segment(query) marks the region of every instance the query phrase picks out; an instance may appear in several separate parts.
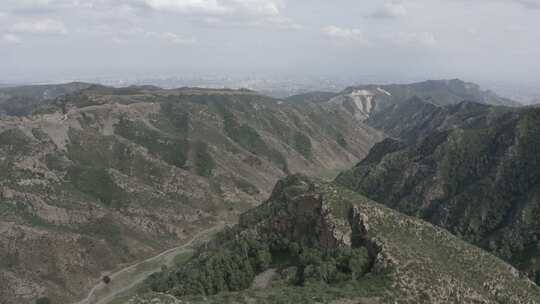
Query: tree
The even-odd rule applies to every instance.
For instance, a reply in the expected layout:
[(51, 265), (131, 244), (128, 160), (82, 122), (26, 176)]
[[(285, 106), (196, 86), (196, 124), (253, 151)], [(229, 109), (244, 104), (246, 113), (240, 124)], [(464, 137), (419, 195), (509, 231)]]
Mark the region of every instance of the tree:
[(264, 271), (269, 268), (272, 260), (272, 256), (270, 252), (266, 249), (262, 249), (257, 251), (256, 258), (256, 265), (257, 271), (261, 272)]
[(294, 136), (294, 146), (295, 150), (305, 157), (307, 159), (311, 159), (313, 155), (312, 148), (312, 143), (310, 138), (301, 132), (297, 131)]
[(108, 284), (111, 282), (111, 278), (108, 276), (104, 276), (102, 279), (103, 283)]
[(349, 267), (352, 273), (352, 278), (355, 280), (359, 279), (362, 276), (369, 270), (370, 259), (369, 258), (368, 252), (366, 248), (362, 247), (363, 248), (358, 248), (353, 250), (349, 261)]
[(212, 157), (208, 150), (208, 145), (204, 142), (198, 141), (195, 146), (195, 163), (197, 174), (203, 177), (211, 177), (216, 166), (216, 163)]
[(336, 140), (339, 145), (344, 148), (347, 148), (348, 144), (344, 136), (342, 135), (344, 134), (339, 133), (337, 134), (337, 138)]
[(42, 298), (37, 299), (35, 303), (38, 304), (50, 304), (52, 303), (49, 298), (45, 297), (40, 297)]

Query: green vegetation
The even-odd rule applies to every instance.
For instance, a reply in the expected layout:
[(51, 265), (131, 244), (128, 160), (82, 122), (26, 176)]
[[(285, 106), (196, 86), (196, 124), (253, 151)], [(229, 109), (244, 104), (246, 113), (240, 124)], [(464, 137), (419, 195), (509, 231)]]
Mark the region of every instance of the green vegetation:
[[(135, 297), (132, 303), (141, 304), (159, 299), (157, 303), (172, 303), (176, 301), (195, 303), (332, 303), (393, 303), (406, 299), (405, 303), (468, 303), (471, 298), (476, 302), (515, 303), (533, 302), (540, 298), (540, 291), (526, 280), (517, 276), (507, 264), (491, 255), (454, 237), (450, 233), (386, 208), (364, 197), (334, 185), (295, 175), (280, 181), (267, 202), (241, 216), (240, 224), (221, 233), (214, 242), (201, 246), (192, 258), (174, 268), (153, 274), (145, 283), (151, 291)], [(329, 241), (328, 236), (336, 237), (337, 242)], [(493, 286), (505, 286), (494, 291)], [(345, 244), (349, 235), (350, 246)]]
[(233, 181), (235, 181), (235, 186), (239, 189), (245, 193), (252, 195), (255, 195), (260, 193), (259, 189), (257, 187), (246, 180), (241, 178), (237, 178)]
[(211, 177), (216, 166), (216, 162), (214, 160), (212, 156), (208, 151), (208, 146), (205, 142), (201, 141), (197, 141), (194, 147), (195, 158), (194, 163), (195, 161), (195, 169), (197, 174), (204, 177)]
[(108, 216), (102, 218), (96, 219), (82, 226), (79, 230), (106, 240), (111, 244), (114, 244), (116, 248), (121, 243), (122, 239), (122, 235), (121, 230), (119, 224), (115, 222), (114, 218)]
[(303, 133), (299, 131), (296, 131), (294, 137), (294, 147), (297, 152), (298, 152), (308, 160), (312, 159), (313, 155), (311, 139)]
[(501, 110), (478, 104), (464, 103), (451, 111), (440, 107), (435, 115), (431, 110), (424, 114), (429, 118), (436, 117), (432, 123), (455, 121), (452, 128), (433, 130), (420, 114), (417, 122), (413, 120), (410, 125), (418, 124), (419, 128), (411, 128), (414, 132), (404, 132), (407, 138), (420, 134), (416, 140), (408, 143), (389, 144), (389, 140), (375, 146), (365, 160), (349, 171), (340, 175), (336, 180), (340, 184), (404, 213), (419, 217), (447, 229), (463, 239), (492, 252), (528, 274), (531, 279), (537, 279), (538, 266), (536, 261), (540, 259), (540, 251), (535, 249), (540, 234), (535, 220), (540, 212), (537, 197), (540, 179), (540, 111), (536, 109)]
[(45, 297), (40, 297), (42, 298), (37, 299), (35, 303), (36, 304), (52, 304), (52, 303), (49, 298)]
[(278, 267), (282, 271), (287, 284), (299, 286), (312, 283), (338, 284), (354, 279), (359, 279), (369, 270), (370, 260), (365, 248), (352, 249), (338, 248), (332, 250), (304, 247), (276, 235), (269, 235), (270, 239), (262, 240), (247, 236), (234, 239), (218, 249), (209, 253), (202, 253), (177, 268), (154, 274), (147, 279), (146, 283), (154, 292), (167, 292), (180, 297), (190, 295), (213, 295), (226, 291), (237, 291), (244, 290), (250, 287), (256, 275), (263, 272), (271, 267)]
[[(393, 297), (390, 296), (392, 288), (390, 278), (383, 276), (374, 276), (372, 277), (364, 277), (358, 280), (351, 280), (344, 282), (335, 284), (315, 283), (308, 283), (303, 286), (298, 286), (289, 284), (282, 282), (273, 282), (272, 287), (265, 289), (249, 289), (237, 292), (223, 292), (219, 294), (211, 296), (187, 296), (182, 298), (185, 302), (195, 304), (247, 304), (251, 303), (272, 304), (297, 304), (330, 303), (345, 299), (351, 299), (352, 303), (365, 303), (353, 301), (363, 299), (368, 303), (393, 303)], [(159, 304), (172, 304), (170, 296), (159, 293), (149, 293), (149, 294), (136, 297), (134, 303), (139, 304), (146, 304), (155, 299), (159, 299)]]
[(347, 148), (348, 146), (348, 144), (345, 138), (342, 133), (338, 133), (336, 138), (336, 142), (343, 148)]
[[(350, 161), (335, 151), (333, 138), (309, 119), (305, 111), (310, 105), (295, 107), (256, 94), (223, 90), (181, 89), (168, 91), (137, 88), (116, 90), (97, 87), (42, 103), (41, 113), (57, 113), (48, 116), (21, 119), (7, 118), (0, 130), (0, 215), (16, 225), (10, 232), (16, 240), (17, 251), (0, 247), (0, 258), (15, 278), (0, 288), (0, 293), (8, 291), (8, 301), (20, 302), (25, 300), (11, 293), (14, 282), (47, 287), (47, 296), (55, 303), (75, 302), (74, 296), (80, 292), (79, 281), (87, 281), (94, 274), (117, 267), (119, 263), (131, 263), (149, 253), (161, 251), (205, 227), (222, 220), (231, 221), (240, 213), (255, 205), (262, 193), (268, 193), (276, 178), (286, 172), (289, 161), (295, 161), (295, 171), (316, 172), (313, 163), (305, 161), (293, 150), (297, 149), (306, 156), (316, 158), (318, 152), (328, 153), (323, 159), (338, 158), (319, 164), (323, 167), (340, 168)], [(263, 252), (260, 261), (277, 260), (277, 253)], [(231, 113), (227, 131), (223, 128), (222, 119), (224, 111)], [(333, 147), (325, 151), (313, 150), (322, 141)], [(24, 256), (33, 248), (39, 248), (40, 256)], [(319, 117), (323, 117), (327, 110), (315, 109)], [(26, 238), (19, 238), (18, 230), (25, 231)], [(53, 257), (65, 256), (60, 265)], [(32, 296), (37, 297), (40, 289), (32, 289)], [(206, 182), (195, 175), (208, 177)], [(116, 275), (109, 286), (115, 286)]]
[(121, 188), (117, 186), (107, 169), (98, 167), (80, 166), (72, 166), (67, 173), (70, 180), (77, 189), (98, 199), (100, 202), (109, 207), (120, 208), (126, 205), (128, 201), (127, 195)]
[(31, 143), (30, 138), (19, 129), (9, 129), (0, 133), (0, 149), (4, 150), (8, 155), (19, 155), (24, 154), (29, 152), (31, 148)]
[(154, 123), (158, 128), (164, 131), (179, 137), (187, 138), (189, 132), (190, 124), (190, 113), (185, 109), (183, 104), (179, 103), (177, 100), (173, 100), (169, 99), (161, 103), (161, 108), (160, 115)]
[(232, 113), (223, 109), (224, 129), (225, 133), (234, 141), (253, 154), (267, 158), (271, 162), (278, 166), (283, 172), (288, 172), (288, 167), (286, 158), (278, 151), (268, 146), (264, 141), (256, 130), (246, 124), (240, 125)]
[(152, 129), (140, 121), (132, 121), (124, 117), (122, 117), (116, 126), (115, 131), (117, 134), (147, 148), (149, 152), (162, 158), (166, 162), (177, 167), (181, 168), (185, 166), (190, 147), (189, 142), (187, 139), (174, 136), (167, 136), (162, 133)]
[[(45, 159), (47, 164), (50, 169), (59, 170), (66, 170), (73, 165), (85, 167), (93, 167), (105, 169), (109, 169), (114, 168), (127, 175), (132, 176), (147, 182), (152, 182), (163, 175), (163, 166), (150, 160), (139, 152), (136, 147), (120, 141), (113, 136), (102, 136), (99, 133), (91, 131), (79, 131), (71, 129), (69, 134), (70, 136), (70, 142), (67, 146), (67, 155), (56, 153), (48, 154)], [(69, 161), (74, 161), (74, 165)]]

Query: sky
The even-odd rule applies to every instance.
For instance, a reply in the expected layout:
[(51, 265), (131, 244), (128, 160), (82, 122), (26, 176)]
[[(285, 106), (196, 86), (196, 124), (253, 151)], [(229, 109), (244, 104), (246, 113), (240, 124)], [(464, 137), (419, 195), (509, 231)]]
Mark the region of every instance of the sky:
[(540, 0), (235, 0), (0, 0), (0, 80), (34, 80), (64, 78), (98, 77), (103, 75), (155, 75), (160, 74), (181, 75), (215, 73), (219, 74), (292, 76), (357, 77), (394, 80), (438, 78), (459, 78), (475, 81), (540, 83)]

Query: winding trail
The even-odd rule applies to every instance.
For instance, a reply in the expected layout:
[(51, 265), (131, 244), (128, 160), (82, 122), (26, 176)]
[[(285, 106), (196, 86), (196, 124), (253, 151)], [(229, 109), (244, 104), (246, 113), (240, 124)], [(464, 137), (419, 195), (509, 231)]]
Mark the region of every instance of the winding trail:
[(86, 298), (74, 303), (75, 304), (106, 304), (113, 300), (117, 297), (133, 288), (137, 285), (142, 282), (150, 275), (155, 272), (160, 271), (162, 265), (166, 265), (170, 266), (174, 261), (175, 257), (185, 252), (188, 252), (190, 248), (195, 242), (204, 240), (210, 236), (214, 231), (222, 229), (225, 225), (223, 222), (217, 225), (202, 231), (193, 236), (188, 242), (182, 245), (165, 251), (157, 255), (122, 269), (110, 275), (111, 281), (109, 284), (105, 284), (101, 281), (90, 290)]

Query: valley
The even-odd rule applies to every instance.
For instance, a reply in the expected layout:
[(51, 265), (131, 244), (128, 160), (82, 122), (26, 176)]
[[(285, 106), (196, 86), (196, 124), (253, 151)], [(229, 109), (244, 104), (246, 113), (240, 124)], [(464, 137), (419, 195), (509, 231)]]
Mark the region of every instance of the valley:
[(264, 199), (278, 179), (292, 172), (332, 176), (361, 159), (373, 144), (383, 138), (381, 133), (355, 120), (349, 113), (320, 105), (306, 107), (292, 106), (249, 91), (192, 89), (163, 90), (152, 87), (117, 89), (99, 86), (91, 86), (76, 93), (61, 96), (43, 103), (34, 109), (31, 116), (6, 116), (0, 123), (2, 221), (0, 225), (2, 265), (0, 272), (0, 294), (11, 303), (31, 303), (37, 297), (45, 297), (56, 302), (76, 301), (107, 272), (181, 244), (197, 233), (222, 221), (234, 222), (238, 215)]
[[(313, 299), (321, 303), (537, 303), (540, 292), (533, 282), (537, 276), (535, 241), (538, 236), (535, 218), (537, 202), (536, 173), (539, 140), (537, 111), (483, 90), (476, 85), (455, 79), (398, 85), (370, 85), (350, 87), (339, 93), (314, 92), (277, 100), (249, 90), (183, 88), (167, 90), (151, 86), (118, 88), (77, 83), (48, 87), (9, 89), (0, 105), (5, 111), (0, 123), (0, 256), (0, 296), (8, 304), (41, 301), (84, 304), (127, 303), (226, 303), (307, 303)], [(27, 99), (17, 111), (11, 111), (14, 99)], [(106, 275), (111, 283), (99, 283)]]

